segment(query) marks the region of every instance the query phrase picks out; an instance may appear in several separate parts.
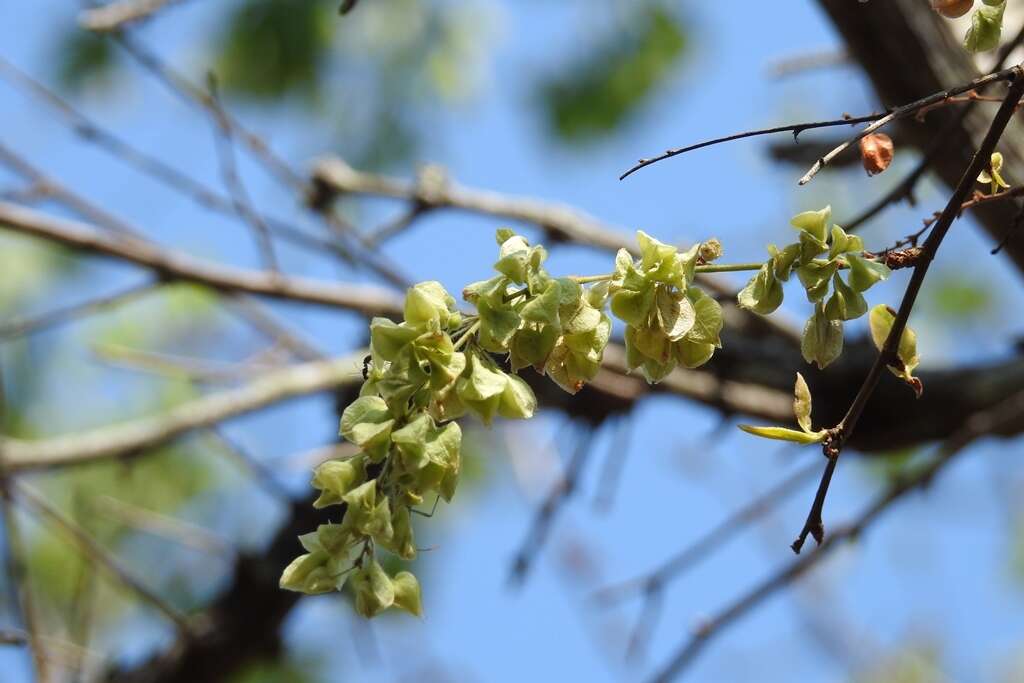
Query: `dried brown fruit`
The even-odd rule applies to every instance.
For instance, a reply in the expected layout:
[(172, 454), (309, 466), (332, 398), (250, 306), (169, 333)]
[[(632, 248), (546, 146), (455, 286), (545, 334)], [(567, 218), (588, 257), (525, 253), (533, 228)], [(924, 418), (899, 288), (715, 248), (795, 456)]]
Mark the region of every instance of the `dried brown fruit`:
[(884, 172), (893, 161), (894, 147), (890, 137), (880, 133), (874, 133), (861, 138), (859, 143), (863, 165), (869, 176)]
[(974, 0), (932, 0), (932, 5), (933, 9), (943, 16), (949, 18), (957, 18), (962, 16), (971, 10)]

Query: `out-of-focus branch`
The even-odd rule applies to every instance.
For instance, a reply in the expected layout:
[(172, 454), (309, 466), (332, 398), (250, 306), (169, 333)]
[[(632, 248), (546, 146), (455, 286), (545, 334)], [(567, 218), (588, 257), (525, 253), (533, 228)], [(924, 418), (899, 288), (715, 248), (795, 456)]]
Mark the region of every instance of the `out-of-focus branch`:
[[(580, 210), (563, 204), (462, 186), (449, 179), (438, 169), (421, 173), (416, 181), (355, 170), (338, 157), (326, 157), (317, 162), (313, 170), (313, 189), (308, 201), (314, 206), (325, 206), (339, 196), (360, 195), (392, 198), (406, 201), (419, 212), (438, 209), (457, 210), (536, 226), (545, 232), (552, 241), (592, 247), (614, 252), (622, 248), (634, 255), (640, 254), (635, 241), (624, 229), (608, 225)], [(793, 327), (777, 319), (755, 316), (732, 305), (727, 305), (732, 322), (750, 322), (798, 347), (800, 335)], [(698, 275), (699, 283), (724, 301), (733, 301), (736, 292), (721, 280), (709, 275)]]
[(924, 244), (921, 255), (917, 261), (888, 335), (881, 349), (844, 417), (829, 432), (830, 436), (824, 443), (824, 452), (828, 460), (819, 486), (805, 523), (791, 547), (798, 554), (809, 534), (820, 544), (824, 534), (822, 512), (829, 485), (844, 445), (853, 433), (887, 366), (897, 358), (897, 349), (928, 270), (946, 234), (958, 216), (980, 172), (988, 166), (990, 157), (1024, 94), (1024, 68), (1017, 66), (1009, 70), (1011, 84), (1003, 103), (992, 120), (989, 130), (970, 163), (964, 170), (960, 180)]
[(186, 635), (193, 632), (193, 627), (186, 616), (150, 589), (142, 584), (117, 563), (97, 542), (72, 520), (63, 515), (59, 510), (21, 483), (14, 483), (12, 487), (16, 499), (23, 502), (41, 516), (47, 519), (79, 549), (83, 556), (109, 573), (116, 583), (128, 588), (142, 601), (148, 604), (162, 614), (176, 626), (180, 634)]
[(269, 373), (241, 387), (207, 395), (175, 407), (156, 415), (66, 436), (54, 437), (39, 441), (26, 441), (0, 437), (0, 451), (11, 472), (80, 464), (104, 458), (127, 456), (164, 443), (192, 431), (212, 426), (231, 418), (291, 398), (362, 382), (360, 368), (365, 349), (350, 356), (326, 361), (316, 361)]
[(278, 263), (268, 225), (255, 210), (249, 195), (238, 171), (234, 146), (233, 129), (220, 99), (215, 77), (211, 74), (209, 78), (209, 87), (213, 117), (217, 128), (216, 143), (223, 181), (232, 199), (232, 203), (240, 218), (252, 228), (258, 248), (262, 256), (264, 268), (273, 272), (279, 272)]
[(79, 15), (78, 20), (82, 27), (88, 30), (99, 32), (106, 32), (119, 30), (130, 24), (150, 18), (165, 7), (183, 2), (183, 0), (117, 0), (101, 6), (85, 9)]
[(703, 650), (712, 639), (765, 600), (789, 585), (823, 560), (835, 549), (858, 538), (889, 509), (911, 491), (925, 488), (956, 456), (977, 439), (1003, 430), (1010, 425), (1019, 424), (1024, 417), (1024, 392), (1020, 392), (995, 407), (970, 416), (962, 428), (942, 445), (927, 464), (897, 477), (856, 519), (831, 533), (816, 551), (792, 560), (714, 615), (703, 622), (694, 635), (686, 640), (663, 669), (652, 678), (653, 683), (666, 683), (676, 678)]
[(0, 227), (54, 241), (75, 249), (127, 261), (148, 269), (162, 279), (190, 281), (226, 292), (244, 292), (278, 298), (345, 308), (369, 315), (398, 315), (401, 311), (401, 298), (390, 290), (377, 287), (324, 282), (260, 271), (247, 270), (201, 260), (175, 251), (135, 239), (124, 237), (112, 238), (97, 231), (91, 225), (58, 217), (7, 202), (0, 202)]
[(509, 583), (517, 585), (525, 581), (534, 561), (540, 552), (549, 534), (552, 525), (560, 509), (572, 496), (576, 491), (583, 468), (590, 457), (596, 431), (587, 428), (582, 434), (578, 434), (572, 455), (567, 465), (535, 514), (527, 535), (516, 554), (509, 572)]
[(0, 325), (0, 341), (28, 336), (129, 302), (159, 289), (164, 283), (157, 280), (149, 280), (93, 299), (43, 313), (33, 317), (15, 318)]

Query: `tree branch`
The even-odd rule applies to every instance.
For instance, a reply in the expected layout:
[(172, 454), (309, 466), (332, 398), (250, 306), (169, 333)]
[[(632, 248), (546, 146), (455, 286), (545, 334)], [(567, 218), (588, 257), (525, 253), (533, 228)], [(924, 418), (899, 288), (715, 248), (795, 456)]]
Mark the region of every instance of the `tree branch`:
[(96, 231), (91, 225), (57, 217), (0, 200), (0, 226), (59, 243), (71, 248), (127, 261), (148, 269), (161, 279), (189, 281), (227, 292), (243, 292), (276, 298), (344, 308), (369, 315), (398, 315), (402, 310), (402, 298), (388, 290), (379, 287), (321, 282), (309, 279), (237, 268), (205, 261), (139, 240), (125, 237), (110, 237)]
[(950, 227), (959, 214), (963, 203), (974, 186), (977, 176), (989, 163), (990, 157), (1024, 93), (1024, 76), (1020, 66), (1010, 69), (1011, 86), (1001, 106), (993, 119), (988, 132), (924, 244), (921, 254), (917, 261), (888, 337), (845, 416), (832, 430), (833, 434), (825, 444), (825, 453), (828, 461), (812, 506), (801, 532), (792, 545), (794, 552), (799, 553), (809, 533), (821, 545), (824, 533), (822, 512), (829, 485), (844, 444), (853, 432), (886, 367), (896, 356), (896, 351), (929, 267)]
[(817, 551), (794, 559), (704, 622), (694, 635), (686, 640), (663, 669), (652, 678), (652, 683), (667, 683), (681, 674), (713, 638), (764, 601), (807, 572), (845, 543), (857, 539), (892, 506), (909, 492), (924, 488), (960, 453), (975, 440), (1014, 424), (1019, 424), (1024, 417), (1024, 392), (1019, 392), (993, 408), (971, 415), (961, 429), (942, 445), (927, 465), (897, 477), (855, 520), (826, 537)]

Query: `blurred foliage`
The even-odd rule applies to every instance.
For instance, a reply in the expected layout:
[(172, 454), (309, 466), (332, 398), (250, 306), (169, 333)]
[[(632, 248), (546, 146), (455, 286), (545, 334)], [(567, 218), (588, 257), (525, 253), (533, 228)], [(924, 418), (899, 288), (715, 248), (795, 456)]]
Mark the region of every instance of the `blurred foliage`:
[(107, 39), (73, 25), (59, 38), (57, 52), (59, 57), (56, 61), (58, 71), (57, 75), (60, 83), (70, 90), (79, 91), (91, 86), (103, 85), (115, 75), (116, 60), (113, 46)]
[(5, 231), (0, 233), (0, 320), (19, 313), (25, 308), (47, 295), (51, 286), (59, 284), (58, 280), (73, 275), (78, 263), (66, 250), (43, 241)]
[(1024, 513), (1018, 517), (1011, 541), (1012, 545), (1011, 562), (1011, 569), (1015, 578), (1024, 584)]
[(541, 102), (550, 127), (562, 139), (573, 142), (585, 142), (611, 133), (646, 104), (671, 75), (683, 53), (686, 42), (684, 28), (678, 17), (662, 6), (638, 4), (629, 13), (623, 25), (605, 35), (583, 55), (563, 69), (561, 73), (541, 83), (538, 87)]
[(957, 272), (943, 273), (931, 284), (925, 308), (927, 312), (947, 322), (962, 322), (983, 318), (995, 311), (998, 305), (997, 293), (992, 284), (971, 273)]
[(236, 6), (229, 15), (217, 43), (222, 46), (217, 64), (217, 72), (226, 89), (258, 98), (274, 99), (295, 92), (317, 93), (321, 85), (324, 60), (327, 55), (336, 21), (333, 3), (326, 0), (249, 0)]
[[(420, 141), (429, 138), (435, 127), (430, 120), (438, 102), (462, 101), (473, 93), (489, 63), (495, 12), (494, 5), (477, 0), (454, 3), (437, 0), (393, 0), (368, 4), (339, 19), (337, 0), (238, 0), (225, 4), (224, 16), (210, 32), (196, 32), (188, 49), (210, 54), (202, 69), (213, 69), (227, 94), (263, 105), (301, 103), (297, 112), (326, 124), (335, 133), (341, 153), (356, 166), (379, 168), (414, 158)], [(73, 90), (117, 74), (116, 50), (108, 40), (74, 29), (61, 42), (56, 67), (60, 81)], [(200, 74), (192, 74), (193, 81), (201, 82)]]
[(852, 683), (942, 683), (949, 680), (941, 670), (938, 650), (930, 647), (910, 647), (886, 657), (868, 671), (857, 675), (852, 679)]
[(928, 449), (914, 448), (906, 448), (897, 450), (887, 451), (862, 460), (863, 470), (870, 479), (884, 485), (892, 484), (902, 476), (911, 476), (913, 472), (927, 464), (927, 459), (920, 457)]
[(304, 683), (323, 680), (323, 675), (318, 671), (321, 667), (319, 662), (313, 661), (294, 662), (287, 660), (282, 660), (275, 662), (266, 662), (251, 666), (242, 671), (231, 679), (232, 683)]
[[(121, 521), (101, 512), (95, 501), (105, 496), (144, 510), (171, 515), (217, 482), (217, 460), (188, 442), (148, 451), (124, 461), (102, 461), (56, 472), (47, 478), (41, 487), (50, 502), (58, 506), (67, 517), (74, 519), (95, 539), (123, 561), (122, 542), (136, 533)], [(48, 601), (62, 611), (71, 608), (83, 558), (61, 531), (45, 523), (46, 532), (29, 537), (28, 565)], [(98, 609), (105, 621), (115, 617), (125, 605), (117, 601), (100, 605)], [(168, 580), (174, 580), (175, 569), (181, 565), (171, 562), (165, 564)], [(159, 395), (141, 400), (157, 401), (154, 410), (168, 407)], [(148, 578), (150, 586), (160, 579)], [(174, 543), (162, 538), (158, 543)], [(124, 597), (134, 599), (127, 592)]]

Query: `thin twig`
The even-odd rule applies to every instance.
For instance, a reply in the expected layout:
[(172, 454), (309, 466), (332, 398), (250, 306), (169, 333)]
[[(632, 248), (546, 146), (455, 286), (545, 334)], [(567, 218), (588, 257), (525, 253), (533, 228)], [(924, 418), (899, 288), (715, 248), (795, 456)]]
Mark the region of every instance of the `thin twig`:
[[(1014, 79), (1020, 68), (1015, 66), (980, 77), (967, 84), (938, 92), (897, 108), (867, 126), (850, 139), (839, 145), (813, 164), (806, 174), (798, 181), (798, 185), (805, 185), (823, 168), (833, 159), (850, 146), (871, 133), (894, 121), (916, 113), (917, 111), (965, 92), (973, 90), (995, 82)], [(1012, 115), (1016, 104), (1009, 110)]]
[(262, 257), (264, 268), (274, 272), (279, 272), (279, 266), (267, 224), (253, 207), (251, 199), (239, 174), (235, 157), (233, 129), (227, 114), (220, 100), (216, 79), (211, 72), (208, 79), (210, 106), (219, 133), (216, 138), (222, 177), (236, 211), (242, 220), (251, 226)]
[(287, 323), (281, 320), (267, 307), (247, 296), (236, 295), (225, 299), (230, 308), (243, 318), (253, 327), (258, 330), (278, 344), (292, 352), (297, 358), (304, 361), (323, 360), (327, 358), (327, 354), (320, 350), (315, 343), (299, 333)]
[(513, 585), (521, 585), (527, 576), (537, 555), (541, 550), (559, 510), (572, 496), (576, 491), (583, 468), (591, 452), (591, 448), (596, 431), (592, 429), (586, 429), (577, 439), (575, 448), (568, 464), (557, 482), (553, 487), (535, 515), (527, 535), (515, 556), (509, 575), (509, 583)]
[(68, 247), (117, 258), (147, 268), (158, 277), (195, 282), (222, 291), (247, 293), (345, 308), (374, 315), (401, 315), (402, 299), (391, 290), (373, 286), (332, 283), (259, 271), (247, 270), (201, 260), (157, 245), (130, 238), (113, 239), (97, 231), (90, 225), (50, 215), (7, 202), (0, 202), (0, 228), (15, 230), (61, 243)]
[(165, 538), (179, 544), (229, 561), (235, 557), (235, 550), (228, 542), (207, 529), (161, 513), (134, 505), (126, 501), (104, 495), (87, 502), (93, 511), (106, 515), (131, 528)]
[[(854, 231), (863, 224), (872, 219), (887, 207), (905, 198), (913, 205), (914, 201), (914, 189), (939, 155), (947, 147), (949, 136), (959, 129), (975, 107), (976, 96), (974, 101), (970, 101), (949, 122), (938, 134), (913, 170), (901, 181), (875, 203), (850, 221), (841, 223), (848, 232)], [(1000, 47), (999, 54), (994, 69), (1002, 69), (1013, 50), (1024, 42), (1024, 25), (1011, 41)]]
[(234, 440), (227, 436), (224, 429), (217, 425), (208, 430), (217, 442), (217, 447), (247, 470), (265, 491), (277, 500), (291, 502), (294, 498), (278, 480), (273, 470)]
[(243, 386), (205, 395), (169, 409), (162, 413), (64, 436), (58, 436), (36, 441), (0, 437), (0, 446), (3, 450), (9, 471), (58, 467), (85, 463), (105, 458), (126, 457), (168, 442), (193, 431), (208, 428), (229, 419), (294, 397), (307, 395), (361, 382), (360, 363), (368, 351), (364, 349), (342, 358), (307, 363), (266, 373)]
[[(47, 657), (41, 642), (39, 628), (39, 620), (26, 564), (26, 554), (12, 498), (12, 490), (13, 480), (8, 466), (7, 455), (0, 442), (0, 511), (3, 515), (4, 543), (4, 560), (12, 596), (11, 605), (20, 612), (21, 620), (25, 626), (26, 640), (31, 652), (36, 678), (43, 683), (47, 683), (50, 679)], [(3, 376), (0, 372), (0, 430), (8, 420), (6, 395), (4, 389)]]
[(602, 512), (608, 512), (612, 507), (616, 493), (619, 487), (626, 460), (630, 452), (630, 443), (633, 431), (633, 419), (622, 415), (614, 427), (614, 433), (611, 445), (606, 455), (598, 486), (598, 491), (593, 500), (593, 507)]
[(158, 280), (147, 280), (96, 298), (43, 313), (32, 317), (16, 318), (0, 324), (0, 341), (26, 337), (71, 322), (126, 304), (161, 288), (165, 284)]
[[(71, 129), (84, 140), (107, 152), (115, 159), (190, 199), (200, 206), (223, 215), (237, 217), (231, 199), (214, 192), (201, 183), (158, 158), (148, 154), (91, 120), (52, 90), (0, 57), (0, 75), (16, 86), (21, 88), (55, 111), (68, 122)], [(262, 216), (269, 228), (281, 238), (315, 253), (334, 255), (349, 264), (358, 263), (344, 245), (335, 240), (324, 240), (278, 217)]]
[(71, 191), (49, 176), (12, 150), (0, 144), (0, 162), (32, 183), (40, 197), (49, 197), (55, 199), (85, 219), (118, 233), (142, 238), (140, 232), (126, 222)]
[(618, 177), (622, 180), (641, 169), (667, 159), (699, 149), (719, 144), (752, 137), (776, 134), (785, 132), (792, 133), (796, 142), (801, 132), (808, 130), (846, 125), (852, 125), (879, 120), (886, 115), (882, 113), (874, 113), (857, 117), (848, 116), (838, 119), (815, 122), (807, 122), (754, 130), (746, 131), (708, 140), (685, 147), (670, 149), (655, 157), (641, 159), (633, 166)]
[(85, 29), (98, 32), (107, 32), (119, 30), (129, 25), (150, 18), (169, 5), (180, 3), (184, 0), (116, 0), (105, 5), (86, 9), (79, 14), (78, 20), (80, 25)]
[(708, 619), (684, 642), (664, 668), (651, 679), (652, 683), (667, 683), (677, 677), (703, 650), (712, 638), (778, 591), (789, 585), (827, 557), (837, 548), (860, 537), (881, 515), (911, 491), (924, 488), (960, 453), (976, 439), (1017, 423), (1024, 417), (1024, 392), (1020, 392), (994, 407), (971, 416), (960, 430), (945, 442), (927, 465), (896, 478), (856, 519), (826, 537), (817, 551), (792, 560)]
[[(177, 72), (124, 31), (108, 35), (138, 63), (184, 101), (197, 106), (209, 113), (216, 115), (216, 106), (210, 94)], [(308, 190), (305, 179), (286, 161), (281, 157), (259, 136), (250, 131), (228, 112), (224, 111), (224, 122), (230, 129), (232, 133), (277, 180), (299, 194), (306, 194)], [(408, 286), (408, 280), (380, 255), (373, 252), (364, 235), (356, 228), (325, 206), (318, 209), (313, 205), (314, 210), (338, 239), (353, 238), (364, 247), (364, 253), (360, 255), (359, 262), (372, 269), (391, 284), (403, 288)]]
[(41, 516), (47, 519), (68, 538), (72, 541), (85, 558), (104, 568), (115, 580), (127, 587), (145, 602), (167, 617), (178, 629), (181, 635), (186, 636), (192, 632), (192, 628), (187, 617), (151, 590), (142, 584), (117, 563), (101, 546), (76, 523), (65, 516), (56, 508), (48, 503), (43, 497), (38, 495), (22, 484), (16, 483), (12, 486), (16, 500), (23, 501)]
[(886, 366), (896, 358), (896, 350), (930, 265), (954, 220), (959, 216), (963, 204), (975, 184), (977, 176), (989, 163), (990, 157), (1024, 93), (1024, 78), (1021, 67), (1013, 67), (1009, 72), (1012, 84), (986, 135), (923, 246), (887, 339), (845, 416), (831, 431), (831, 436), (825, 443), (824, 450), (828, 461), (805, 524), (791, 548), (798, 554), (809, 534), (821, 545), (824, 534), (822, 512), (829, 485), (844, 444), (851, 436), (862, 413), (879, 382)]
[(616, 602), (638, 593), (645, 595), (660, 589), (665, 583), (687, 571), (697, 563), (708, 558), (718, 546), (735, 537), (736, 533), (798, 491), (818, 470), (817, 462), (812, 462), (800, 468), (753, 499), (720, 522), (700, 535), (697, 539), (653, 570), (645, 574), (601, 589), (594, 594), (593, 600), (608, 604)]

